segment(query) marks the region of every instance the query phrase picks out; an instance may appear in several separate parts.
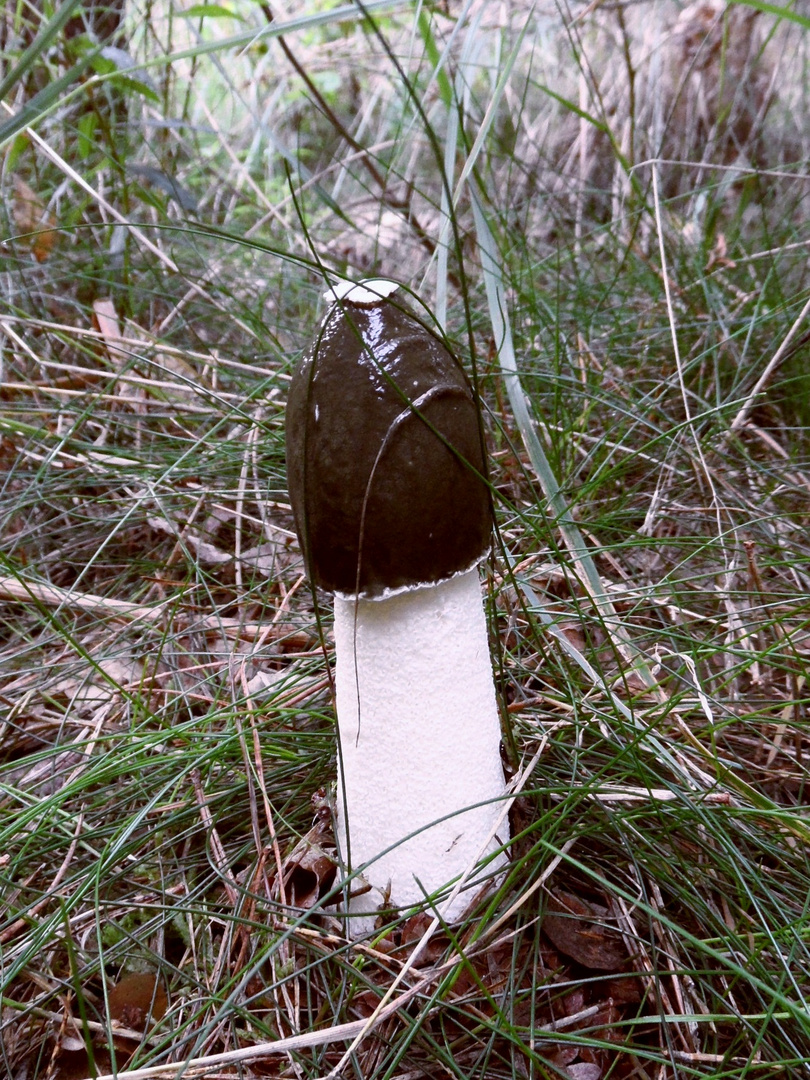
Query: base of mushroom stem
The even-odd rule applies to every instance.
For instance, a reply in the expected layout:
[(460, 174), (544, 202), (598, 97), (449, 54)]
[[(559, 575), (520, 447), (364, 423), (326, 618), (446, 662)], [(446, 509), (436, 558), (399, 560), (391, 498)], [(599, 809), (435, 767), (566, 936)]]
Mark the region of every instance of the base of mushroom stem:
[(396, 918), (407, 916), (409, 911), (424, 911), (430, 916), (439, 914), (443, 922), (458, 923), (476, 904), (495, 889), (503, 880), (506, 870), (507, 858), (504, 853), (486, 867), (483, 876), (475, 876), (449, 905), (446, 901), (452, 889), (443, 890), (444, 898), (425, 902), (418, 906), (394, 907), (391, 902), (389, 890), (371, 886), (361, 874), (345, 882), (349, 897), (330, 909), (338, 918), (343, 919), (347, 936), (355, 938), (367, 936)]
[[(360, 870), (371, 887), (366, 893), (352, 882), (350, 933), (355, 935), (373, 929), (374, 914), (380, 907), (405, 909), (424, 904), (426, 897), (443, 892), (447, 883), (469, 874), (463, 890), (451, 903), (441, 902), (436, 907), (449, 922), (464, 916), (487, 879), (497, 876), (508, 860), (502, 848), (509, 840), (509, 824), (503, 816), (505, 785), (500, 756), (500, 727), (477, 567), (445, 582), (378, 600), (335, 598), (336, 692), (340, 745), (339, 780), (336, 803), (338, 846), (344, 863)], [(475, 864), (492, 855), (484, 867)]]

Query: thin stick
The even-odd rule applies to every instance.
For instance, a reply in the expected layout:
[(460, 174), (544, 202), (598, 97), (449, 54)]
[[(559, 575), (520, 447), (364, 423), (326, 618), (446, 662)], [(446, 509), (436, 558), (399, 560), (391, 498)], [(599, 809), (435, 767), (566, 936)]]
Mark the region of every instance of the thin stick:
[[(155, 605), (144, 605), (88, 593), (82, 593), (47, 584), (27, 581), (11, 576), (0, 576), (0, 598), (25, 603), (36, 603), (51, 607), (77, 609), (97, 616), (134, 622), (142, 621), (157, 625), (171, 609), (178, 608), (184, 594), (171, 597)], [(216, 631), (238, 636), (246, 640), (270, 637), (274, 640), (285, 639), (305, 647), (312, 640), (310, 634), (265, 622), (244, 622), (237, 618), (208, 615), (195, 620), (194, 625), (206, 631)]]
[(10, 576), (0, 576), (0, 598), (24, 602), (32, 602), (55, 607), (67, 606), (104, 617), (122, 618), (135, 621), (142, 619), (151, 622), (156, 621), (165, 614), (165, 609), (173, 604), (177, 603), (177, 598), (171, 598), (153, 606), (148, 606), (87, 593), (78, 593), (56, 586), (26, 581)]
[[(160, 1080), (165, 1077), (182, 1077), (187, 1080), (221, 1066), (256, 1060), (273, 1055), (278, 1055), (347, 1040), (364, 1027), (366, 1020), (359, 1020), (312, 1032), (179, 1062), (160, 1064), (113, 1074), (105, 1074), (85, 1080)], [(596, 1014), (601, 1006), (591, 1006), (578, 1013), (536, 1028), (535, 1035), (555, 1032)], [(385, 1008), (379, 1019), (384, 1020), (396, 1012), (424, 989), (435, 976), (434, 972), (429, 977), (422, 980)], [(451, 965), (442, 965), (442, 969), (461, 961), (457, 960)], [(668, 1016), (657, 1020), (673, 1020)]]
[[(220, 1053), (177, 1062), (160, 1064), (115, 1074), (111, 1073), (98, 1076), (93, 1080), (119, 1080), (124, 1077), (128, 1080), (156, 1080), (160, 1078), (176, 1076), (186, 1078), (199, 1075), (218, 1067), (230, 1065), (240, 1062), (254, 1061), (272, 1055), (284, 1054), (350, 1039), (363, 1030), (367, 1022), (364, 1018), (328, 1028)], [(425, 987), (425, 982), (420, 982), (386, 1007), (380, 1017), (382, 1021), (397, 1011)]]

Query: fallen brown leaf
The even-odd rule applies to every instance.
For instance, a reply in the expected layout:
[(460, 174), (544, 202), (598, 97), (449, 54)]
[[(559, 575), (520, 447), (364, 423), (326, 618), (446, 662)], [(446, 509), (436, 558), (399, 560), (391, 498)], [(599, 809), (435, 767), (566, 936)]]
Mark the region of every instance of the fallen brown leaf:
[[(301, 840), (284, 860), (283, 865), (284, 901), (295, 907), (305, 909), (312, 908), (331, 886), (335, 878), (337, 867), (332, 847), (334, 843), (330, 824), (318, 821)], [(277, 897), (281, 890), (273, 889)]]
[(154, 973), (135, 972), (124, 976), (111, 989), (108, 994), (108, 1006), (110, 1019), (117, 1021), (125, 1027), (138, 1031), (145, 1031), (148, 1020), (157, 1021), (165, 1015), (168, 1003), (167, 994), (162, 984)]
[(14, 187), (13, 218), (16, 229), (22, 234), (25, 234), (32, 252), (38, 262), (44, 262), (50, 254), (58, 238), (58, 232), (52, 228), (53, 218), (42, 200), (30, 186), (20, 176), (14, 176)]
[(627, 958), (627, 950), (619, 933), (604, 924), (610, 916), (607, 909), (568, 892), (558, 891), (549, 894), (548, 907), (542, 926), (543, 930), (559, 952), (590, 969), (615, 972), (621, 970)]

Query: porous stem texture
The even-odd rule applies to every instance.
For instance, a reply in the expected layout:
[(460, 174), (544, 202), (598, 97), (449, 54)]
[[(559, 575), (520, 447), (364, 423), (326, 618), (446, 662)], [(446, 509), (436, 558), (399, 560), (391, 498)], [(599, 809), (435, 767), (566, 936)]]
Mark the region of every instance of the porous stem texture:
[[(476, 567), (447, 581), (376, 600), (335, 597), (336, 689), (341, 757), (337, 800), (338, 842), (343, 860), (354, 870), (369, 862), (363, 873), (372, 890), (351, 899), (352, 914), (375, 911), (381, 903), (404, 907), (422, 901), (473, 865), (503, 809), (504, 777), (499, 751), (500, 730), (478, 571)], [(449, 919), (460, 917), (480, 886), (481, 872), (443, 913)], [(484, 852), (493, 853), (509, 836), (505, 820)], [(506, 860), (503, 853), (483, 872), (490, 875)], [(367, 920), (353, 920), (353, 932), (362, 931)], [(355, 894), (362, 882), (351, 883)]]

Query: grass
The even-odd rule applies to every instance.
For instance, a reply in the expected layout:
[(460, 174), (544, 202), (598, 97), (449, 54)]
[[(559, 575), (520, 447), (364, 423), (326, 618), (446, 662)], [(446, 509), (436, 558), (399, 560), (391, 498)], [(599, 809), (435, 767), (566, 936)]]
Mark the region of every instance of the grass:
[[(0, 411), (0, 959), (2, 1067), (13, 1080), (125, 1076), (461, 1077), (724, 1077), (806, 1076), (810, 1059), (810, 874), (807, 809), (809, 596), (806, 162), (807, 28), (797, 16), (756, 7), (415, 5), (128, 7), (126, 15), (11, 9), (3, 15)], [(328, 611), (309, 594), (287, 500), (283, 443), (289, 372), (316, 329), (325, 273), (400, 277), (436, 310), (481, 389), (498, 515), (497, 542), (486, 572), (493, 655), (509, 762), (524, 784), (513, 806), (510, 872), (461, 926), (431, 928), (429, 913), (392, 916), (369, 940), (349, 941), (331, 899), (329, 788), (336, 774)]]

